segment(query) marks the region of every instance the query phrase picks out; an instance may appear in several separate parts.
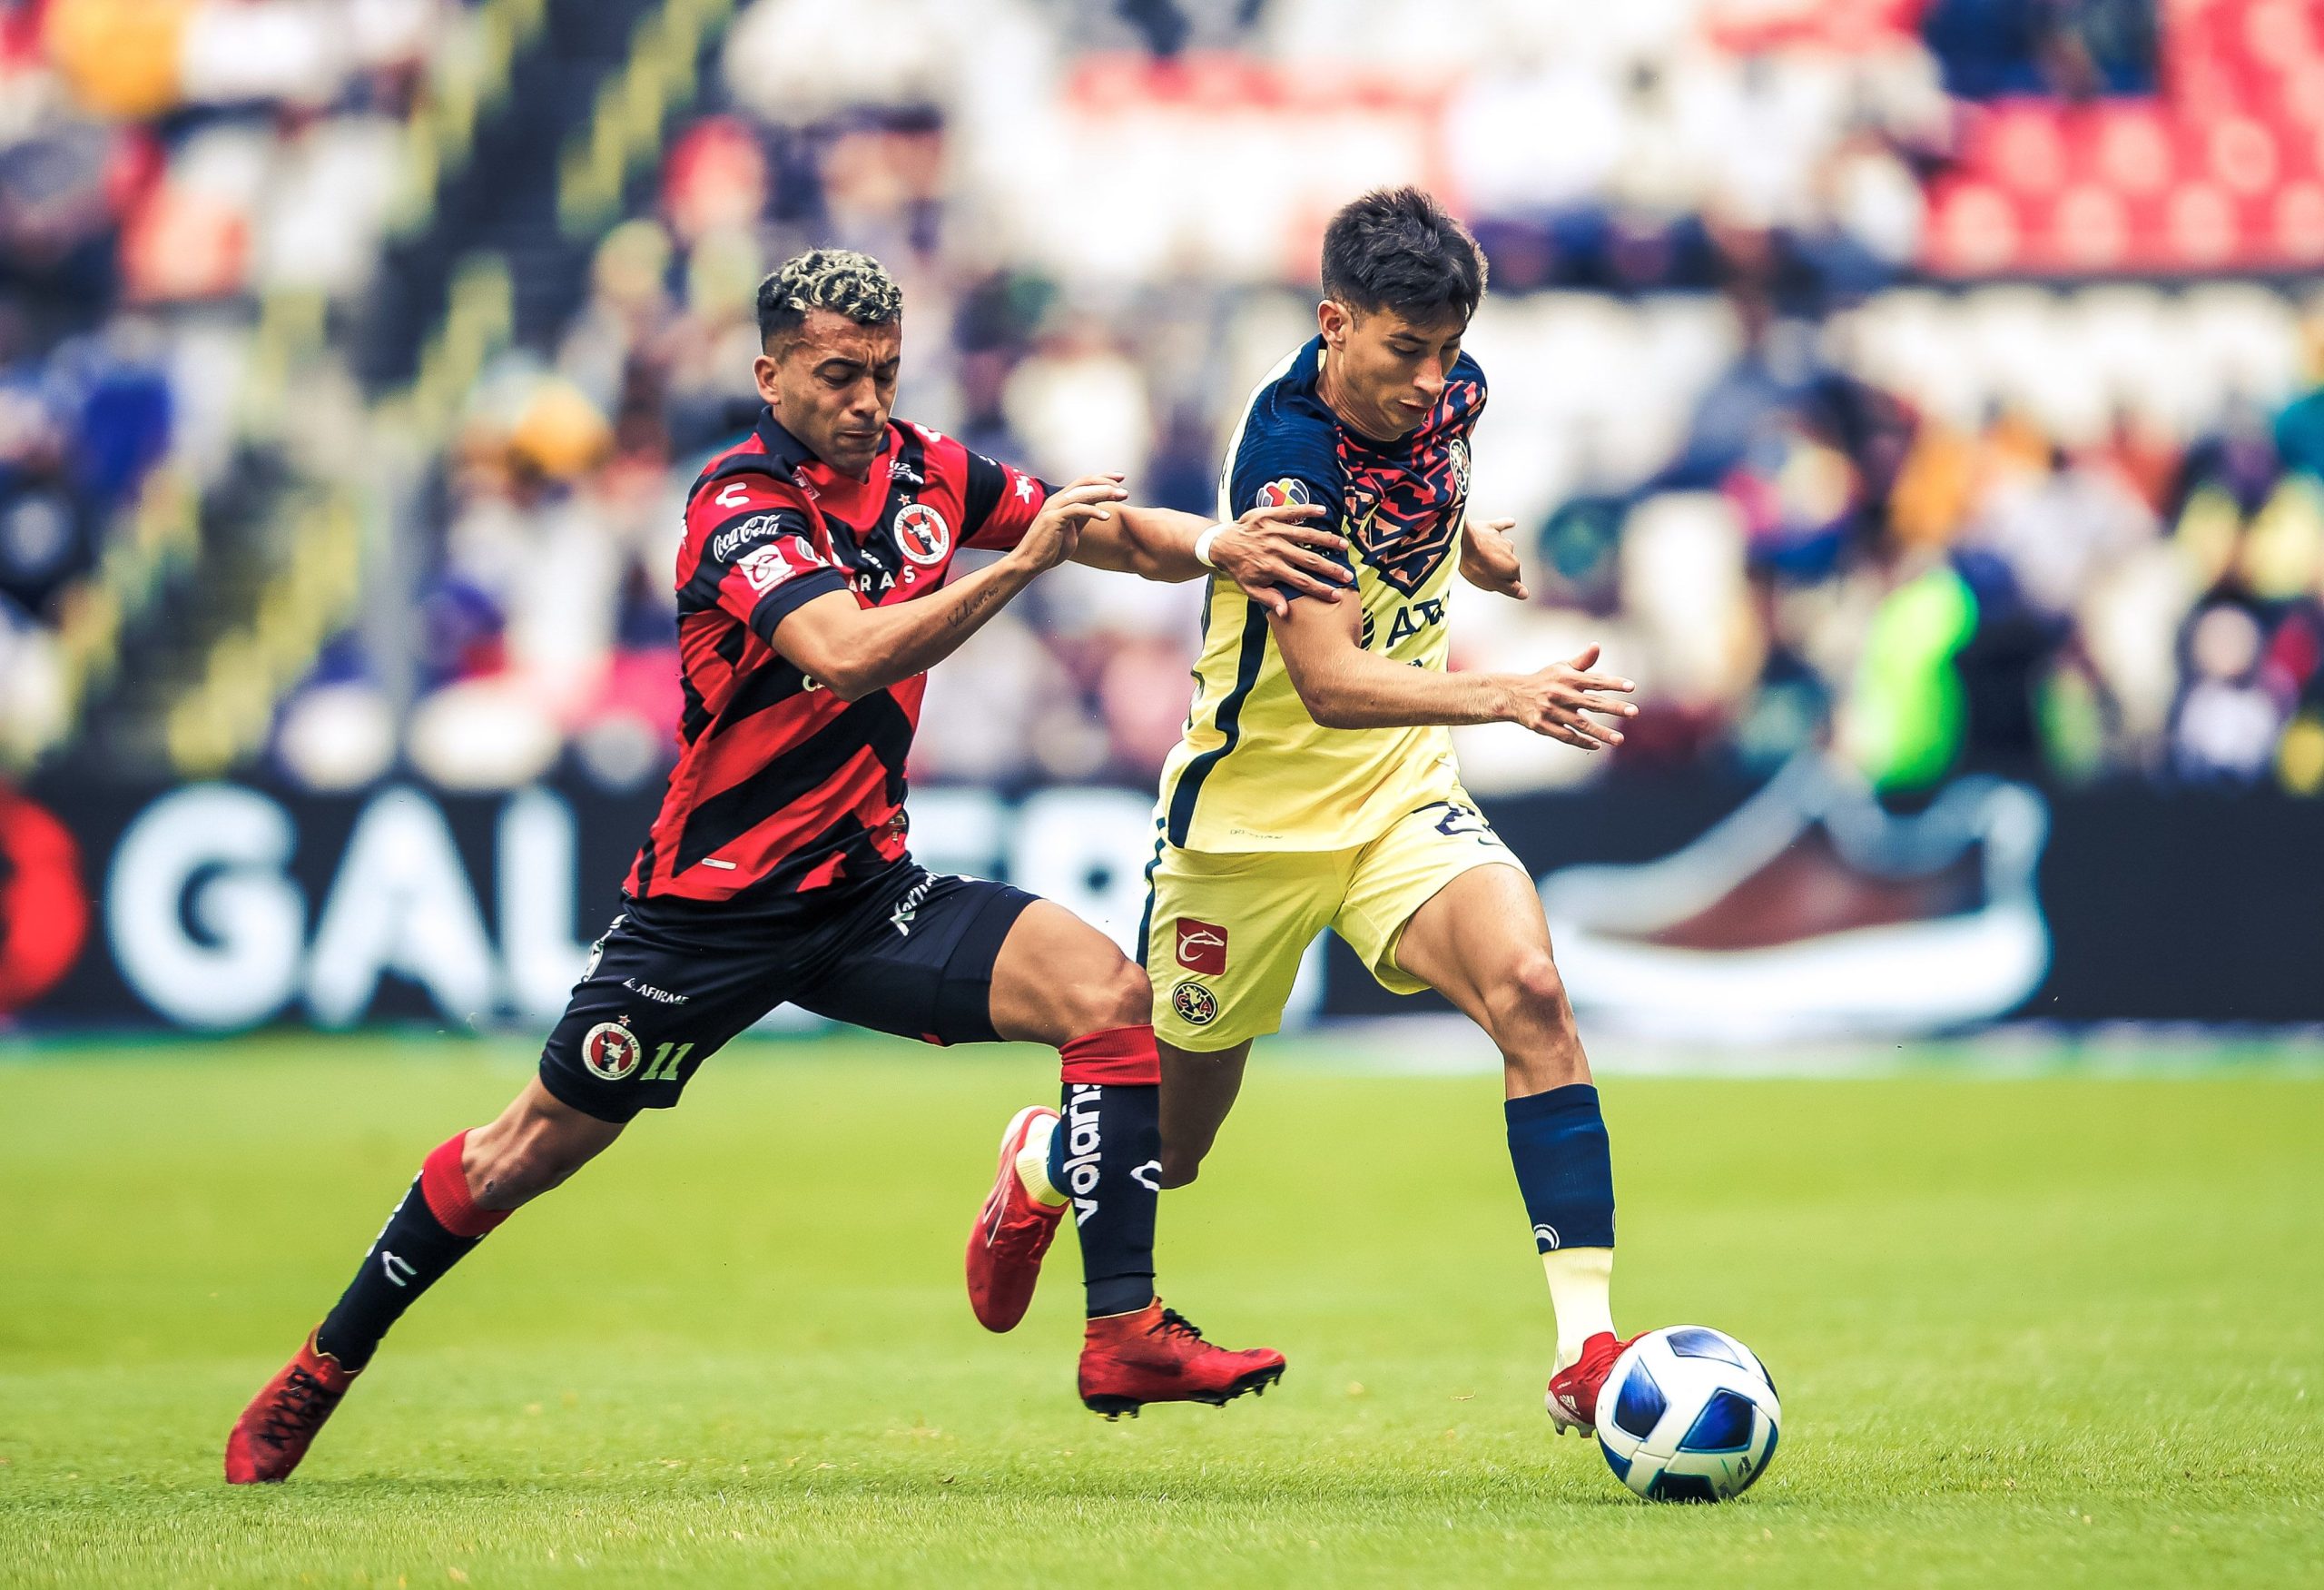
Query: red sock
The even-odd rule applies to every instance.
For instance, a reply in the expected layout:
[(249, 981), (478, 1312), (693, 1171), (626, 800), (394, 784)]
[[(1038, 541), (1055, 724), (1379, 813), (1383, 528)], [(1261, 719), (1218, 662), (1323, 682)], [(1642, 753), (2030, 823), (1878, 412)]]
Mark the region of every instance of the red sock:
[(1075, 1038), (1060, 1046), (1061, 1079), (1064, 1082), (1122, 1085), (1159, 1085), (1159, 1060), (1153, 1029), (1149, 1023), (1092, 1033)]
[(479, 1209), (470, 1196), (462, 1165), (466, 1131), (440, 1145), (424, 1160), (421, 1171), (379, 1234), (353, 1280), (317, 1330), (316, 1346), (350, 1370), (359, 1370), (369, 1362), (381, 1338), (410, 1305), (511, 1212)]
[(501, 1224), (513, 1210), (481, 1210), (472, 1200), (463, 1165), (464, 1147), (468, 1132), (462, 1131), (438, 1147), (425, 1160), (419, 1180), (421, 1190), (429, 1211), (446, 1230), (458, 1237), (480, 1238)]
[(1128, 1313), (1145, 1308), (1155, 1297), (1153, 1252), (1159, 1172), (1158, 1053), (1150, 1024), (1088, 1034), (1062, 1044), (1062, 1122), (1052, 1138), (1049, 1172), (1050, 1183), (1071, 1197), (1082, 1254), (1087, 1312), (1092, 1318)]

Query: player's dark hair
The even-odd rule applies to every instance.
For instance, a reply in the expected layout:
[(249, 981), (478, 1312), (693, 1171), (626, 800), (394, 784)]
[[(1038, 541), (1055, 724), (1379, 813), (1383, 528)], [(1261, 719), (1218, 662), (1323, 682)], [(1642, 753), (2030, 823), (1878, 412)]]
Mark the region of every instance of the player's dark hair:
[(758, 285), (755, 314), (763, 348), (799, 328), (812, 309), (831, 310), (865, 326), (887, 325), (900, 320), (902, 307), (901, 288), (881, 263), (867, 254), (842, 249), (815, 249), (789, 259)]
[(1322, 283), (1327, 295), (1361, 312), (1392, 309), (1413, 321), (1431, 320), (1451, 310), (1465, 323), (1473, 314), (1486, 289), (1487, 265), (1480, 247), (1467, 230), (1423, 191), (1408, 186), (1369, 193), (1343, 207), (1327, 226), (1322, 252)]

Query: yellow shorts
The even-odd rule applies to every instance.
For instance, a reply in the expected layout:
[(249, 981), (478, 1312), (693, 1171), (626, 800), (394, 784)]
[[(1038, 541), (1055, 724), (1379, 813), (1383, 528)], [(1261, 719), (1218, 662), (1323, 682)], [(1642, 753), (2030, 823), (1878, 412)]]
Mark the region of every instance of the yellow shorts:
[(1398, 993), (1420, 993), (1426, 985), (1402, 970), (1394, 958), (1403, 929), (1417, 911), (1455, 877), (1480, 864), (1522, 866), (1462, 792), (1420, 808), (1364, 846), (1337, 851), (1190, 852), (1164, 844), (1152, 868), (1144, 939), (1145, 964), (1153, 986), (1156, 1032), (1160, 1040), (1185, 1051), (1211, 1053), (1277, 1031), (1303, 955), (1318, 933), (1332, 927), (1354, 948), (1383, 987)]

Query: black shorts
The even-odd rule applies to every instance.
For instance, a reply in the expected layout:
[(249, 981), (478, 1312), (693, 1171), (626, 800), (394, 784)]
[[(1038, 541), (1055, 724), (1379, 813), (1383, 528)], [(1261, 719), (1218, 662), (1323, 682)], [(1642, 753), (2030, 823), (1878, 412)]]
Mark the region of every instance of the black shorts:
[(706, 933), (698, 915), (680, 920), (649, 902), (628, 901), (592, 952), (589, 964), (545, 1047), (538, 1073), (547, 1091), (571, 1107), (606, 1121), (627, 1121), (643, 1109), (673, 1107), (695, 1070), (722, 1046), (782, 1003), (791, 1003), (842, 1022), (940, 1044), (997, 1041), (989, 1012), (993, 965), (1009, 930), (1035, 896), (1001, 884), (934, 874), (911, 864), (895, 870), (893, 882), (793, 930)]

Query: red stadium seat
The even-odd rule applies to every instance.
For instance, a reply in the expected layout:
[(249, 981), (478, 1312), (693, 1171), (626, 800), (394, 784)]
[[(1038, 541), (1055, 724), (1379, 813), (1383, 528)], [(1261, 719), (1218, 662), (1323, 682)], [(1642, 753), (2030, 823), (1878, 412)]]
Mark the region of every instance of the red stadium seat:
[(2171, 182), (2176, 163), (2168, 123), (2158, 104), (2144, 102), (2104, 104), (2093, 107), (2082, 123), (2088, 162), (2076, 161), (2077, 168), (2102, 179), (2107, 184), (2126, 194), (2146, 194), (2161, 192)]
[(2093, 182), (2069, 186), (2048, 211), (2042, 262), (2074, 272), (2102, 272), (2119, 269), (2128, 262), (2133, 245), (2130, 209), (2122, 195), (2113, 189)]

